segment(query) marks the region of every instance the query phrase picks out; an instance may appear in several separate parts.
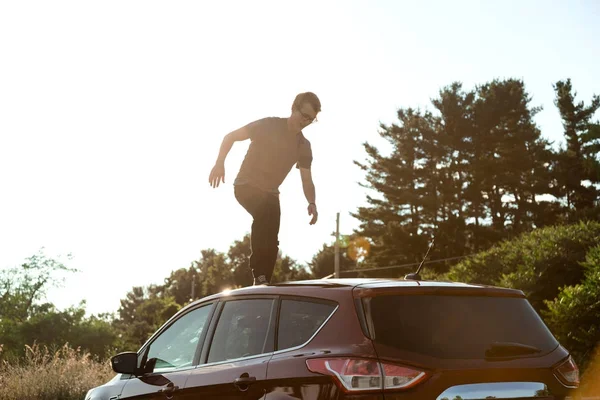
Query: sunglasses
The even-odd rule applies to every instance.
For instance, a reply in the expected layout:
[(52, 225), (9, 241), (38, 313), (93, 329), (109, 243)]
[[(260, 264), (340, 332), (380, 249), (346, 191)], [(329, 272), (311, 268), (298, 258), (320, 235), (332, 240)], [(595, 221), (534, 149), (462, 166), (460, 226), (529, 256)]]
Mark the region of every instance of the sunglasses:
[(310, 123), (317, 122), (317, 120), (316, 116), (314, 117), (313, 117), (299, 109), (296, 110), (302, 115), (302, 116), (304, 120), (310, 122)]

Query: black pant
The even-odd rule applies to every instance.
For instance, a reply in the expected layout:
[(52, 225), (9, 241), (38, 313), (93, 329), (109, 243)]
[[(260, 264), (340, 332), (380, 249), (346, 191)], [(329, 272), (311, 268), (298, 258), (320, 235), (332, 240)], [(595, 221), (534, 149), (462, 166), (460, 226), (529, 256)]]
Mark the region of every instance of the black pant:
[(235, 185), (234, 190), (235, 196), (239, 203), (252, 215), (253, 219), (251, 230), (251, 248), (250, 265), (254, 278), (265, 275), (266, 279), (270, 282), (277, 258), (279, 247), (278, 235), (280, 224), (280, 205), (278, 196), (248, 185)]

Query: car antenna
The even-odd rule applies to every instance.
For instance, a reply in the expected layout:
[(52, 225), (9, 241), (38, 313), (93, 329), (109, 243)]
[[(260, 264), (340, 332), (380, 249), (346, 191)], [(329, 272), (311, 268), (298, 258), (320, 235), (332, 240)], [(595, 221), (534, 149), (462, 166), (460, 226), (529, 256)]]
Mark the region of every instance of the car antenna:
[(433, 237), (428, 249), (416, 272), (414, 273), (407, 274), (404, 278), (406, 280), (421, 280), (421, 276), (419, 274), (420, 271), (430, 251), (433, 246), (435, 239), (435, 237)]

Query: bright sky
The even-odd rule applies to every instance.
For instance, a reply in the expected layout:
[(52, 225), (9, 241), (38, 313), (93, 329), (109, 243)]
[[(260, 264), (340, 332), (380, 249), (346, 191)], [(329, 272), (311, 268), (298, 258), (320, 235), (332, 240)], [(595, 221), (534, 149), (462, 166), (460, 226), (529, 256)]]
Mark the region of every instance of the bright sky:
[(249, 231), (251, 219), (233, 197), (232, 183), (248, 145), (236, 144), (226, 161), (226, 185), (214, 190), (208, 186), (208, 176), (224, 134), (265, 115), (286, 117), (296, 93), (313, 90), (323, 102), (319, 122), (303, 131), (314, 147), (313, 171), (320, 217), (316, 226), (310, 226), (298, 172), (293, 169), (281, 189), (282, 216), (279, 248), (300, 262), (308, 262), (324, 243), (332, 241), (336, 212), (341, 212), (341, 233), (350, 233), (358, 224), (349, 214), (365, 201), (365, 193), (357, 184), (363, 177), (352, 160), (364, 160), (363, 141), (379, 144), (378, 122), (394, 122), (397, 107), (426, 106), (442, 87), (461, 80), (467, 89), (495, 78), (523, 78), (535, 104), (545, 108), (535, 119), (546, 138), (561, 140), (562, 126), (553, 101), (553, 82), (570, 77), (582, 101), (600, 92), (598, 69), (600, 62), (600, 3), (594, 0), (553, 2), (541, 1), (324, 1), (75, 1), (3, 1), (0, 5), (0, 269), (18, 265), (43, 246), (50, 257), (73, 253), (67, 265), (82, 271), (67, 278), (64, 288), (51, 291), (48, 299), (61, 309), (85, 299), (89, 313), (117, 311), (120, 301), (132, 287), (160, 283), (172, 270), (188, 267), (207, 247), (223, 251)]

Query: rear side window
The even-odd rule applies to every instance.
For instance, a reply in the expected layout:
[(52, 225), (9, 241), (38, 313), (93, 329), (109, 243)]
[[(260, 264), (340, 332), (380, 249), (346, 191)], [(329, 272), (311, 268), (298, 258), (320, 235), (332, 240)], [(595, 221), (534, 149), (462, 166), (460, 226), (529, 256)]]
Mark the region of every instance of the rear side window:
[(209, 363), (241, 358), (273, 352), (273, 336), (270, 336), (272, 311), (275, 303), (273, 299), (249, 299), (247, 300), (239, 300), (227, 301), (224, 305), (216, 327), (209, 353), (208, 359)]
[(485, 358), (486, 352), (494, 343), (515, 343), (536, 348), (545, 353), (554, 349), (559, 344), (526, 299), (522, 298), (438, 295), (406, 295), (404, 296), (381, 296), (365, 299), (365, 305), (371, 316), (376, 342), (403, 350), (440, 358)]
[(310, 301), (285, 299), (281, 303), (278, 332), (277, 349), (282, 350), (298, 346), (303, 344), (310, 340), (317, 331), (335, 310), (336, 305), (331, 303), (322, 303)]

